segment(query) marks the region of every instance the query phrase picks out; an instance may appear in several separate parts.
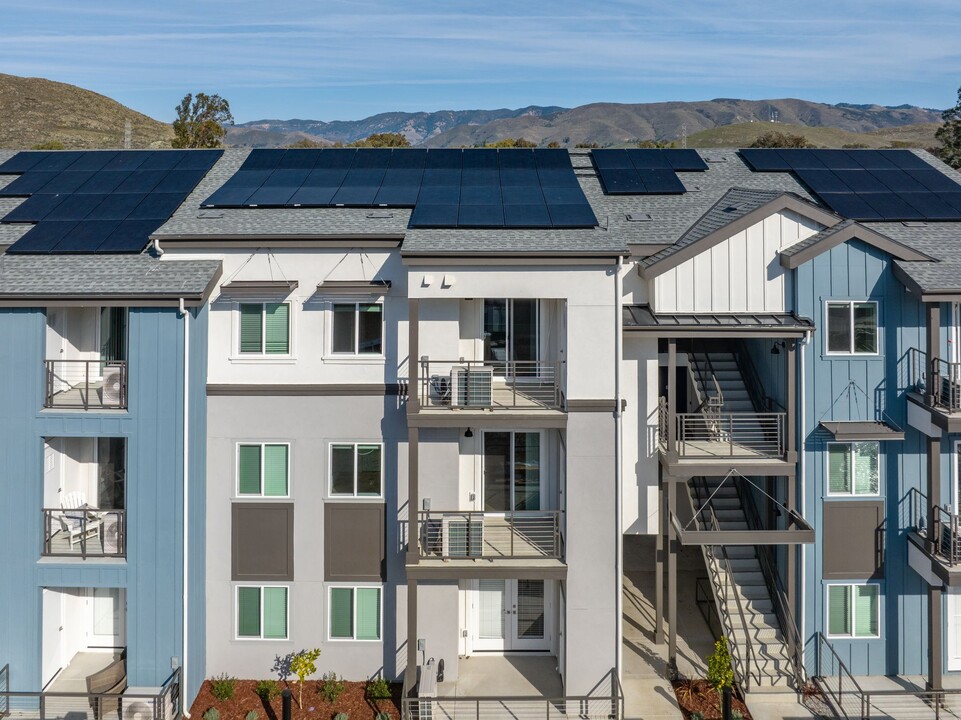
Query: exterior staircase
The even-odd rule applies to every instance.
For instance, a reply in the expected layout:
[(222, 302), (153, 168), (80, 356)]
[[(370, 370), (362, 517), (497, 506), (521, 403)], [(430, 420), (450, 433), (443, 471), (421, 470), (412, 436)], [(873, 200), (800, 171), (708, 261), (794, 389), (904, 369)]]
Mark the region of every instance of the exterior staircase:
[(732, 352), (693, 352), (688, 354), (688, 359), (692, 372), (692, 381), (699, 397), (704, 398), (714, 397), (719, 387), (722, 397), (724, 413), (752, 413), (756, 410), (747, 386), (740, 370), (736, 354)]

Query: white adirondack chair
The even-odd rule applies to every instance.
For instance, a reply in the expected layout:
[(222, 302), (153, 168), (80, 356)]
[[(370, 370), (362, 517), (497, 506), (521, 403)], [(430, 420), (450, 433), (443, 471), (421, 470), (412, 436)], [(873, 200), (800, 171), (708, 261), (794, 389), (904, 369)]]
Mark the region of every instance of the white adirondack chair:
[(92, 512), (86, 501), (84, 493), (77, 491), (64, 494), (61, 503), (61, 511), (58, 516), (61, 529), (67, 535), (71, 549), (83, 539), (99, 536), (103, 522), (99, 514)]

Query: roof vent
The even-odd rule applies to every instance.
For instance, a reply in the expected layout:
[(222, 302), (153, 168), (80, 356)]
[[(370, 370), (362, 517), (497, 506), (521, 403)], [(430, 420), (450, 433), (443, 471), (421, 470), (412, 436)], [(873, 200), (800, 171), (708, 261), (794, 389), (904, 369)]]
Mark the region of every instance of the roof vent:
[(901, 223), (905, 227), (926, 227), (928, 223), (921, 221), (905, 221)]
[(219, 219), (224, 217), (224, 213), (221, 211), (203, 210), (198, 212), (196, 217), (199, 219)]
[(722, 212), (728, 213), (732, 213), (737, 212), (741, 209), (739, 205), (730, 205), (722, 209)]
[(699, 192), (701, 191), (701, 187), (697, 185), (691, 185), (689, 186), (685, 186), (687, 192)]
[(727, 156), (713, 156), (709, 155), (707, 156), (703, 156), (703, 159), (708, 163), (723, 163), (728, 161)]
[(653, 220), (653, 216), (649, 213), (638, 213), (634, 214), (626, 214), (626, 218), (627, 222), (649, 222)]
[(376, 211), (374, 212), (370, 212), (366, 214), (366, 219), (390, 219), (394, 217), (394, 214), (391, 212)]

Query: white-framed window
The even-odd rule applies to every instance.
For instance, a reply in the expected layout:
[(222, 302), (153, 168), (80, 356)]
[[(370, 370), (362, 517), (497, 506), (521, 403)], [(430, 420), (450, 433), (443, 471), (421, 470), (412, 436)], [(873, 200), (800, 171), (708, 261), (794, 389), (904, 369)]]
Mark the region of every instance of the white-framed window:
[(374, 642), (382, 640), (382, 586), (345, 586), (340, 585), (328, 587), (328, 639), (332, 641), (364, 641)]
[(878, 495), (880, 491), (880, 444), (877, 440), (852, 443), (827, 443), (828, 496)]
[(285, 586), (236, 585), (235, 606), (235, 627), (236, 639), (273, 640), (286, 640), (289, 636), (289, 605), (288, 600), (289, 588)]
[(876, 638), (880, 636), (880, 587), (877, 583), (855, 584), (827, 584), (827, 626), (829, 638)]
[(331, 354), (338, 356), (379, 357), (384, 355), (384, 306), (382, 302), (373, 302), (331, 301)]
[(830, 301), (825, 304), (827, 354), (864, 355), (876, 355), (879, 351), (878, 311), (878, 303), (874, 301)]
[(331, 497), (363, 497), (378, 498), (383, 496), (383, 445), (379, 443), (364, 443), (336, 442), (330, 444), (329, 481), (329, 492)]
[(242, 442), (237, 444), (237, 478), (236, 491), (238, 497), (269, 497), (285, 498), (290, 496), (290, 443), (272, 443)]
[(238, 304), (239, 323), (237, 352), (240, 357), (256, 357), (289, 356), (291, 352), (291, 303), (263, 302), (246, 302)]

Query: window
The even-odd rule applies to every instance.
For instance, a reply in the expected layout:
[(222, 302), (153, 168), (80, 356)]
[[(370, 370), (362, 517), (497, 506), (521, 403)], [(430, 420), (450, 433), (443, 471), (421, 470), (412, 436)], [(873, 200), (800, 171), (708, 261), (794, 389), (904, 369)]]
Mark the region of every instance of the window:
[(240, 334), (239, 350), (241, 355), (290, 355), (290, 306), (286, 303), (242, 303), (240, 307)]
[(879, 637), (879, 586), (875, 584), (854, 584), (850, 585), (829, 585), (827, 589), (828, 605), (828, 637), (871, 638)]
[(331, 587), (329, 597), (329, 636), (331, 640), (379, 641), (381, 637), (381, 587)]
[(335, 496), (364, 497), (380, 497), (382, 493), (382, 444), (372, 444), (338, 443), (331, 445), (330, 460), (330, 495)]
[(237, 479), (237, 496), (278, 497), (287, 497), (289, 493), (289, 444), (262, 444), (238, 444)]
[(239, 586), (237, 590), (237, 625), (237, 639), (269, 639), (283, 640), (288, 638), (288, 588), (273, 586)]
[(879, 442), (874, 441), (857, 443), (828, 443), (828, 495), (877, 495), (879, 491)]
[(827, 352), (842, 354), (878, 354), (878, 307), (876, 302), (828, 302), (827, 307)]
[(376, 303), (334, 303), (333, 310), (332, 353), (350, 355), (383, 355), (383, 305)]

